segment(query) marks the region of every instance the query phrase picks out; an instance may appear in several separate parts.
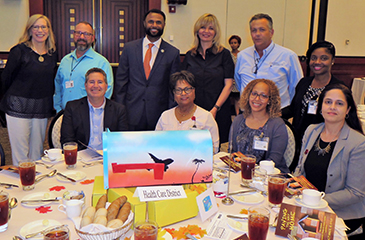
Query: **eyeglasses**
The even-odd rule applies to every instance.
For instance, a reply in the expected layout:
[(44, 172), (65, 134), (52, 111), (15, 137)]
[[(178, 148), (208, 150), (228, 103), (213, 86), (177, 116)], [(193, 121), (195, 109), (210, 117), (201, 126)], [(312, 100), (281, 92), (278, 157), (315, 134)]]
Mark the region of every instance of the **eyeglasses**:
[(254, 99), (258, 96), (260, 100), (265, 100), (269, 98), (269, 96), (265, 94), (261, 93), (263, 94), (259, 94), (256, 92), (251, 92), (251, 97)]
[(83, 35), (86, 37), (90, 37), (94, 35), (91, 33), (78, 31), (74, 31), (75, 38), (76, 37), (81, 37), (79, 36)]
[(36, 26), (32, 26), (32, 29), (38, 31), (40, 29), (45, 30), (49, 28), (45, 25), (40, 25), (42, 26), (37, 25)]
[(194, 88), (195, 87), (191, 87), (189, 88), (187, 87), (183, 89), (177, 88), (179, 89), (175, 89), (173, 90), (174, 94), (179, 95), (181, 95), (184, 91), (186, 94), (190, 94)]

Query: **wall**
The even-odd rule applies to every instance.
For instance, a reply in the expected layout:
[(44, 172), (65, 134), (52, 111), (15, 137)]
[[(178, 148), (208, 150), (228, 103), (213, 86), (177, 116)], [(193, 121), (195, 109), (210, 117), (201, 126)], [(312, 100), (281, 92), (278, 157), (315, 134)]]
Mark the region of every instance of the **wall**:
[(18, 41), (25, 27), (27, 20), (29, 16), (29, 5), (28, 0), (0, 0), (0, 27), (1, 31), (0, 38), (0, 51), (9, 51), (11, 47), (15, 45)]

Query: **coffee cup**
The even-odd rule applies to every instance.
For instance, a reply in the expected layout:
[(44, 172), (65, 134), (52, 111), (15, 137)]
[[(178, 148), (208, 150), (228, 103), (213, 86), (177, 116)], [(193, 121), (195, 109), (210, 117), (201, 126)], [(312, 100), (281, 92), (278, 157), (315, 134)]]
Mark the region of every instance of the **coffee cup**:
[(61, 158), (62, 156), (62, 149), (58, 149), (54, 148), (54, 149), (45, 150), (44, 153), (50, 160), (56, 160)]
[(316, 190), (312, 189), (304, 189), (303, 191), (302, 198), (302, 202), (307, 205), (310, 206), (317, 206), (321, 203), (320, 202), (325, 195), (325, 193), (324, 192), (320, 192)]
[(67, 200), (69, 201), (65, 201), (65, 204), (61, 204), (58, 206), (58, 210), (61, 212), (66, 213), (67, 217), (70, 218), (79, 217), (81, 214), (82, 209), (84, 202), (81, 200)]
[(264, 161), (260, 161), (259, 164), (260, 168), (264, 169), (265, 171), (266, 169), (267, 174), (271, 174), (274, 173), (275, 163), (273, 161), (269, 160), (262, 160)]

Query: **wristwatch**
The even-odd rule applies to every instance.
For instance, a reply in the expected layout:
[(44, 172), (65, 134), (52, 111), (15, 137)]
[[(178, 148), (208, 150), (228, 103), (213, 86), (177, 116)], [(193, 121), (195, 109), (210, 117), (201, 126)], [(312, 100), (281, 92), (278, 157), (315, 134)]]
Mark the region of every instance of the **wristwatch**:
[(217, 105), (214, 105), (214, 106), (217, 110), (218, 111), (222, 108)]

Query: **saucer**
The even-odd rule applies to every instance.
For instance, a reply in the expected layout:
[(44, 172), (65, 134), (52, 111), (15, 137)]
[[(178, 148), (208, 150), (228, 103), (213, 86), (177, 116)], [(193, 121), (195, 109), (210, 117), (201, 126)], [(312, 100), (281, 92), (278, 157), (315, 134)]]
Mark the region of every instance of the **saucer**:
[(41, 158), (43, 162), (48, 163), (54, 163), (64, 161), (64, 155), (62, 154), (61, 158), (52, 160), (46, 155), (42, 156), (42, 158)]
[(240, 203), (247, 204), (258, 204), (265, 200), (264, 196), (259, 193), (255, 192), (250, 192), (252, 193), (247, 193), (240, 195), (233, 195), (232, 198), (236, 201)]
[(311, 206), (304, 203), (302, 200), (301, 196), (296, 198), (295, 199), (296, 203), (297, 203), (302, 206), (309, 208), (315, 209), (319, 209), (326, 208), (328, 206), (328, 202), (323, 199), (321, 199), (319, 205), (315, 206)]
[(274, 168), (274, 171), (267, 174), (270, 175), (274, 175), (282, 173), (281, 172), (278, 168)]

